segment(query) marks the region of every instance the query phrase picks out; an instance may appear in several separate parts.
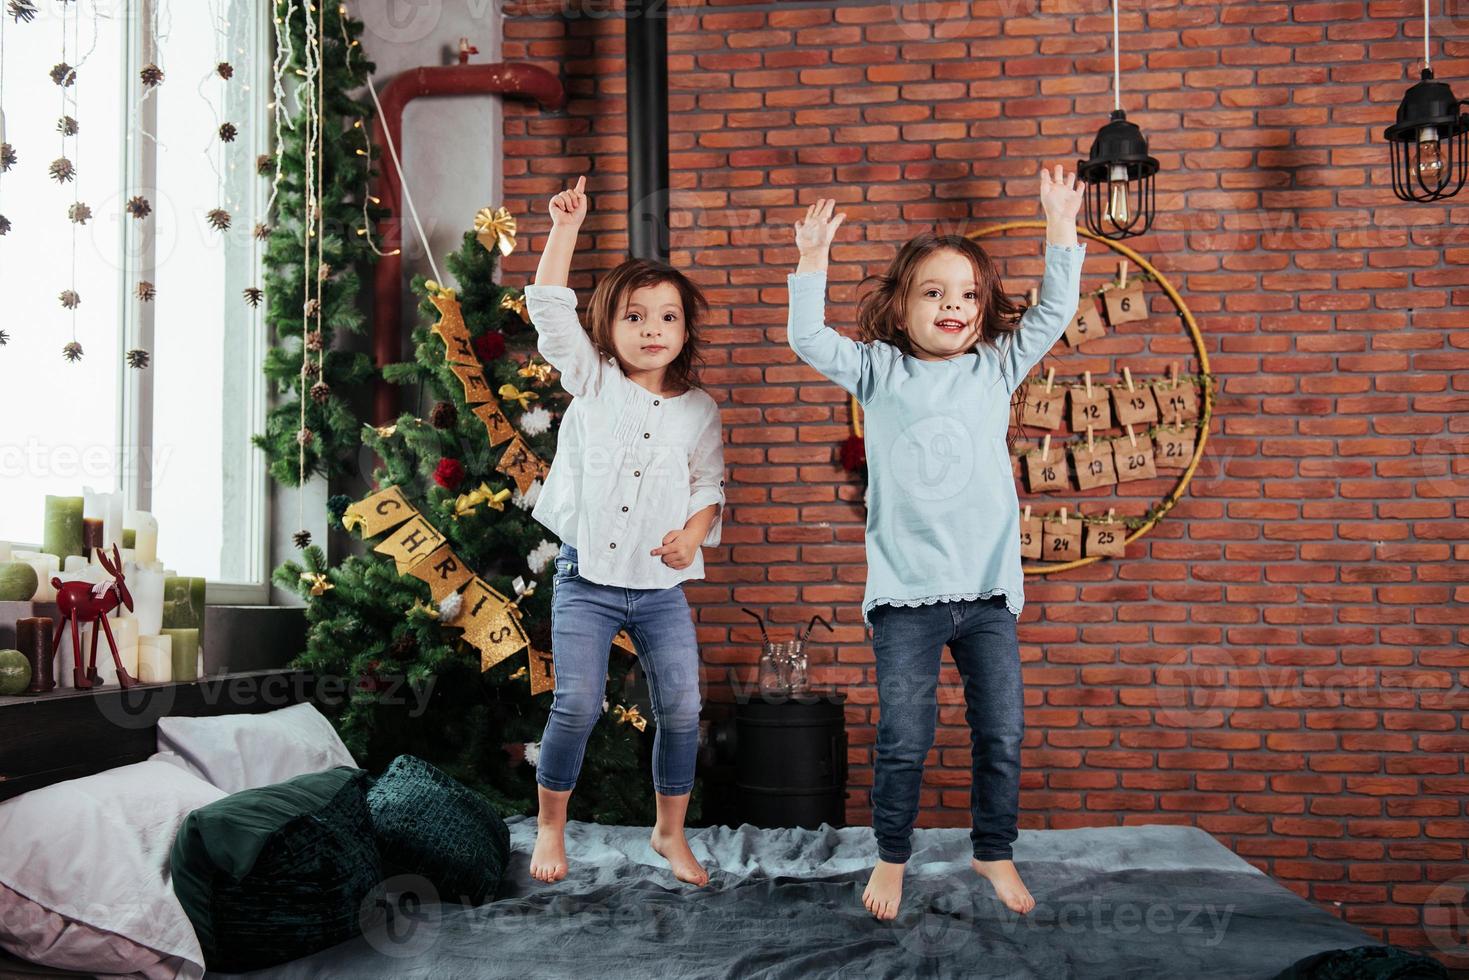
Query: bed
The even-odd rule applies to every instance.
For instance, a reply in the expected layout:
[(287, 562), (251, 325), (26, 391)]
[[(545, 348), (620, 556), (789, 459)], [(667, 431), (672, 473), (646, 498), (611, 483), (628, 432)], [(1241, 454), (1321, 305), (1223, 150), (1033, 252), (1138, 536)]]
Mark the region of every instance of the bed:
[(647, 846), (647, 829), (571, 823), (568, 834), (569, 878), (549, 887), (528, 877), (528, 861), (535, 831), (533, 818), (511, 820), (514, 855), (506, 896), (479, 909), (418, 903), (423, 883), (407, 882), (413, 895), (392, 899), (363, 937), (279, 968), (247, 975), (286, 978), (461, 978), (495, 976), (642, 978), (751, 977), (767, 978), (846, 977), (1187, 977), (1270, 978), (1307, 954), (1377, 942), (1278, 884), (1197, 828), (1160, 825), (1020, 832), (1015, 859), (1038, 904), (1028, 917), (1012, 916), (970, 869), (967, 830), (917, 830), (902, 914), (893, 923), (876, 923), (858, 902), (876, 850), (867, 828), (803, 830), (708, 827), (690, 832), (692, 848), (713, 874), (707, 890), (677, 883)]
[[(500, 899), (475, 908), (436, 902), (431, 885), (412, 877), (388, 879), (384, 899), (363, 910), (364, 935), (278, 967), (235, 976), (298, 978), (638, 977), (985, 976), (1056, 978), (1105, 976), (1271, 978), (1307, 955), (1329, 950), (1377, 944), (1376, 940), (1281, 886), (1198, 828), (1159, 825), (1020, 832), (1015, 859), (1038, 904), (1029, 916), (1013, 916), (971, 870), (965, 829), (917, 830), (901, 915), (894, 922), (877, 923), (859, 903), (876, 850), (867, 827), (813, 830), (710, 827), (690, 831), (692, 848), (713, 874), (702, 891), (676, 881), (647, 846), (648, 829), (572, 823), (567, 831), (570, 876), (549, 887), (528, 877), (528, 862), (535, 831), (533, 818), (510, 819), (512, 857)], [(282, 673), (279, 681), (234, 688), (183, 685), (129, 697), (131, 709), (96, 694), (41, 699), (0, 709), (0, 797), (135, 763), (154, 751), (154, 729), (160, 716), (270, 711), (311, 692), (298, 676)], [(0, 957), (0, 977), (60, 974)]]

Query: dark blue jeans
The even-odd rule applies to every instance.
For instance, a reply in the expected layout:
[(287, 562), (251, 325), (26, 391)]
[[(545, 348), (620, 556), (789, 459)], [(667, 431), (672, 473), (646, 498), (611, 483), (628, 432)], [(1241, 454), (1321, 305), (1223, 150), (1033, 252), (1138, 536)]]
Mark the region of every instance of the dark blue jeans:
[(934, 742), (938, 707), (937, 690), (942, 648), (947, 644), (962, 679), (972, 750), (971, 812), (973, 856), (980, 860), (1010, 859), (1017, 834), (1020, 756), (1024, 724), (1022, 683), (1016, 617), (1007, 609), (1004, 597), (908, 607), (879, 605), (871, 611), (880, 708), (871, 803), (873, 826), (881, 860), (902, 864), (911, 856), (911, 834), (918, 812), (924, 762)]
[(555, 674), (553, 705), (544, 730), (537, 769), (537, 783), (557, 792), (574, 789), (592, 729), (604, 714), (609, 656), (614, 636), (627, 628), (648, 681), (655, 725), (652, 768), (655, 792), (673, 797), (690, 793), (694, 784), (701, 704), (698, 645), (691, 612), (681, 585), (662, 589), (623, 588), (594, 583), (579, 577), (576, 549), (564, 543), (555, 561), (552, 609), (552, 651)]

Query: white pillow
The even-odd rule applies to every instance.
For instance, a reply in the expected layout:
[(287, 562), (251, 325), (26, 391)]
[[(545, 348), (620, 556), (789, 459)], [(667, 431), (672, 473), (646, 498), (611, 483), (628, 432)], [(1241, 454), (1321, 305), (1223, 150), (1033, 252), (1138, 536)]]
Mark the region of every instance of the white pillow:
[(139, 971), (148, 976), (201, 977), (204, 971), (203, 954), (191, 923), (174, 894), (170, 877), (170, 853), (177, 830), (187, 814), (225, 796), (218, 788), (164, 763), (147, 761), (33, 790), (0, 804), (0, 893), (7, 899), (6, 914), (0, 918), (0, 947), (34, 963), (89, 973)]
[(157, 753), (150, 761), (166, 761), (199, 776), (228, 794), (279, 783), (299, 775), (327, 770), (339, 766), (358, 767), (328, 719), (308, 702), (277, 710), (258, 714), (235, 714), (212, 717), (162, 717), (157, 722)]

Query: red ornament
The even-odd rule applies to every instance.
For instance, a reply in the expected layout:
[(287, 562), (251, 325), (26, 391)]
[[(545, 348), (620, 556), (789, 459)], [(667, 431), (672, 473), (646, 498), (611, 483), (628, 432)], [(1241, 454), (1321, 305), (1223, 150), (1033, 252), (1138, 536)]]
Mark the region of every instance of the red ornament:
[[(57, 592), (57, 603), (60, 615), (52, 641), (52, 657), (58, 652), (64, 629), (70, 623), (74, 657), (73, 686), (80, 689), (88, 689), (98, 682), (96, 663), (99, 632), (105, 631), (116, 667), (120, 687), (128, 688), (137, 683), (123, 665), (106, 615), (122, 603), (130, 611), (134, 609), (133, 600), (124, 581), (123, 564), (116, 544), (113, 544), (111, 562), (101, 548), (96, 549), (99, 564), (113, 579), (109, 582), (72, 581), (63, 583), (59, 578), (52, 578), (52, 584)], [(85, 619), (93, 626), (89, 666), (84, 671), (78, 625)]]
[(376, 693), (382, 690), (387, 686), (377, 673), (381, 663), (375, 659), (366, 664), (366, 672), (358, 677), (356, 688), (362, 692)]
[(503, 333), (496, 331), (490, 331), (473, 339), (472, 346), (478, 357), (483, 361), (487, 362), (495, 360), (504, 355), (506, 348), (506, 341)]
[(440, 460), (434, 473), (435, 483), (448, 490), (453, 491), (462, 483), (465, 475), (463, 465), (459, 460), (445, 457)]
[(865, 441), (861, 436), (853, 435), (845, 440), (840, 451), (840, 457), (842, 465), (848, 472), (858, 472), (866, 468), (867, 462), (865, 447)]

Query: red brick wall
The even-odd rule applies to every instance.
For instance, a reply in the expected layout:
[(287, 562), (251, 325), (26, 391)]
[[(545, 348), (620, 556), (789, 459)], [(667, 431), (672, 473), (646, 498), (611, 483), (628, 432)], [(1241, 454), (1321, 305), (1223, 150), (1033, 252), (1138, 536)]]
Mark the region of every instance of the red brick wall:
[[(1205, 458), (1183, 501), (1124, 558), (1045, 578), (1028, 577), (1021, 632), (1028, 702), (1022, 826), (1038, 828), (1165, 822), (1197, 825), (1292, 888), (1391, 942), (1426, 947), (1422, 909), (1436, 885), (1464, 871), (1469, 833), (1465, 679), (1469, 482), (1469, 330), (1466, 326), (1469, 192), (1442, 206), (1402, 205), (1391, 196), (1381, 135), (1423, 52), (1415, 3), (1151, 3), (1122, 17), (1124, 105), (1162, 163), (1155, 232), (1131, 243), (1169, 275), (1199, 319), (1220, 391)], [(795, 267), (789, 227), (817, 196), (835, 196), (849, 216), (833, 253), (831, 322), (850, 323), (855, 282), (884, 266), (900, 242), (942, 221), (974, 228), (1038, 215), (1032, 181), (1040, 163), (1075, 165), (1112, 107), (1109, 7), (1104, 3), (909, 4), (937, 21), (895, 19), (895, 4), (674, 4), (669, 40), (674, 262), (703, 284), (714, 308), (704, 379), (724, 406), (730, 505), (706, 581), (690, 589), (715, 702), (728, 670), (749, 681), (759, 634), (739, 606), (765, 607), (783, 628), (821, 611), (840, 626), (825, 676), (849, 688), (850, 821), (865, 822), (875, 715), (872, 660), (858, 614), (865, 576), (860, 489), (835, 461), (849, 422), (843, 393), (794, 359), (785, 342), (785, 275)], [(504, 203), (521, 218), (522, 246), (505, 264), (506, 282), (528, 281), (547, 230), (546, 198), (586, 172), (592, 205), (573, 286), (625, 257), (626, 167), (623, 24), (609, 5), (506, 3), (504, 56), (559, 72), (571, 97), (562, 115), (506, 102)], [(922, 825), (967, 824), (968, 749), (958, 680), (946, 659), (940, 733), (926, 776)], [(1469, 21), (1435, 19), (1435, 69), (1469, 96)], [(1094, 287), (1114, 266), (1094, 243), (1086, 277)], [(1144, 350), (1188, 355), (1176, 334)]]

